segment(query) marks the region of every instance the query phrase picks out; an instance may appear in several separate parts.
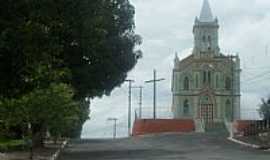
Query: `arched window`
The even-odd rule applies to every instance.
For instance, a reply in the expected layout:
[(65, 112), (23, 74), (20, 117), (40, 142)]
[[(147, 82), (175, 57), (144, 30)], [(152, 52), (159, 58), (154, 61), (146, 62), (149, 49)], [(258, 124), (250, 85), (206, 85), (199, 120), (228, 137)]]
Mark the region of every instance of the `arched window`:
[(208, 36), (208, 50), (211, 50), (211, 36)]
[(210, 86), (211, 82), (211, 71), (208, 71), (208, 83)]
[(196, 76), (195, 80), (195, 84), (196, 88), (199, 88), (199, 77), (197, 73), (196, 75), (195, 78)]
[(190, 111), (188, 110), (190, 110), (189, 105), (189, 104), (188, 100), (185, 100), (184, 103), (183, 107), (184, 105), (183, 110), (184, 115), (188, 115)]
[(185, 77), (184, 82), (184, 90), (189, 90), (189, 78), (187, 77)]
[(219, 88), (219, 75), (217, 73), (216, 78), (216, 88)]
[(211, 36), (208, 36), (208, 42), (211, 43)]
[(227, 77), (225, 81), (225, 88), (226, 90), (230, 90), (231, 88), (231, 84), (232, 86), (231, 82), (231, 78)]
[(206, 37), (204, 35), (202, 38), (203, 42), (206, 42)]
[(230, 100), (227, 100), (226, 103), (226, 107), (231, 106), (231, 104)]
[(205, 70), (203, 73), (203, 83), (205, 84), (207, 81), (207, 72)]
[(210, 86), (212, 77), (211, 71), (204, 71), (203, 74), (203, 83), (205, 84), (209, 84)]

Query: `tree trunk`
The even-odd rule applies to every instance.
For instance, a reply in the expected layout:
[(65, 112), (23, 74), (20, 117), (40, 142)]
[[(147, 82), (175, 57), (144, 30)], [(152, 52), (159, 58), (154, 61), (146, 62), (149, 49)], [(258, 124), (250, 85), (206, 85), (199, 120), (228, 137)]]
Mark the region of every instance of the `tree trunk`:
[(36, 132), (35, 134), (34, 132), (32, 139), (32, 143), (34, 148), (40, 148), (44, 147), (44, 140), (43, 142), (44, 138), (44, 134), (41, 132)]
[(46, 134), (46, 130), (44, 126), (42, 125), (35, 125), (34, 127), (33, 125), (32, 132), (32, 144), (34, 148), (40, 148), (44, 147), (44, 139)]

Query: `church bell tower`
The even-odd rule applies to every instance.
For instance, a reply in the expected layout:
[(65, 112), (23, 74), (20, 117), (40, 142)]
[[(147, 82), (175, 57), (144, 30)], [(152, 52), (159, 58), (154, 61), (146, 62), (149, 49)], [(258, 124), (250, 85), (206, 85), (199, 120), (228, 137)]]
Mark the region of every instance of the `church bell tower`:
[(208, 0), (204, 0), (202, 10), (201, 8), (200, 18), (196, 17), (195, 22), (193, 29), (194, 41), (194, 45), (193, 54), (194, 54), (196, 58), (207, 57), (212, 57), (216, 56), (220, 54), (220, 51), (218, 39), (219, 39), (218, 34), (219, 25), (218, 23), (218, 19), (213, 17), (213, 16)]

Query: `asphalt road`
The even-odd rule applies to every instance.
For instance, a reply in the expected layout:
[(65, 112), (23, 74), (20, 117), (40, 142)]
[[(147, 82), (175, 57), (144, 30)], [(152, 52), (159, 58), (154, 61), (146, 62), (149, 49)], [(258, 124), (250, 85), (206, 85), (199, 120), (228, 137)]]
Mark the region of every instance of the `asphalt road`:
[(140, 137), (112, 140), (89, 140), (73, 140), (62, 153), (59, 158), (59, 160), (270, 160), (270, 152), (267, 152), (249, 148), (238, 145), (226, 140), (225, 136), (221, 136), (216, 134), (201, 134), (193, 133), (191, 134), (171, 134)]

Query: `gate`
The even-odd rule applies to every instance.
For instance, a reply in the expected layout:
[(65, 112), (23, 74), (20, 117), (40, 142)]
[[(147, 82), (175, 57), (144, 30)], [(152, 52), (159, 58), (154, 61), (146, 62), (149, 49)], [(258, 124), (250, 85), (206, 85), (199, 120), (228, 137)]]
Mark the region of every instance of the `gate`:
[(213, 124), (214, 118), (214, 109), (213, 104), (204, 104), (200, 106), (200, 116), (199, 118), (204, 120), (205, 126), (205, 127), (209, 128), (209, 127), (211, 128)]

